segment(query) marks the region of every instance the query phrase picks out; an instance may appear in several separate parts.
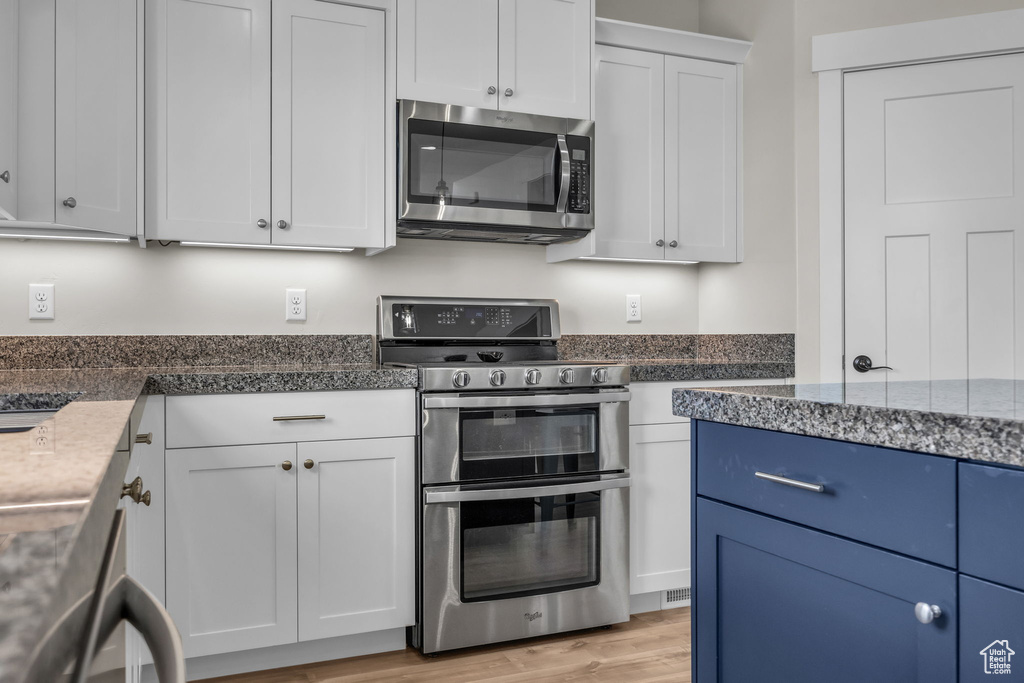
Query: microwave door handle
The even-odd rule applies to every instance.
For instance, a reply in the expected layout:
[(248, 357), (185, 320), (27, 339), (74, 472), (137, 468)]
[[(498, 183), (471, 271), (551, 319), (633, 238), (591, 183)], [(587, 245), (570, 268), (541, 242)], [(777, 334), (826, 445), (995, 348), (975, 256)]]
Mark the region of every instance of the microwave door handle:
[(570, 160), (569, 151), (566, 140), (566, 135), (558, 134), (557, 141), (561, 163), (561, 178), (556, 208), (556, 214), (565, 214), (568, 199), (569, 187), (571, 178), (570, 173)]
[(520, 488), (462, 490), (459, 486), (448, 487), (435, 491), (424, 491), (424, 504), (452, 503), (505, 500), (587, 493), (629, 487), (631, 483), (630, 474), (602, 475), (601, 480), (567, 484)]

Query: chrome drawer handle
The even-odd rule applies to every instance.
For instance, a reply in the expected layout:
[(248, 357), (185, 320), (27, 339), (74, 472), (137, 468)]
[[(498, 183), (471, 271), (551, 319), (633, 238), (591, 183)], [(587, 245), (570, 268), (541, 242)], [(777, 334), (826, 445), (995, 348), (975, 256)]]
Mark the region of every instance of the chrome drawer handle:
[(273, 421), (289, 421), (312, 420), (322, 420), (326, 419), (326, 415), (298, 415), (296, 416), (278, 416), (272, 417)]
[(808, 491), (820, 493), (824, 492), (824, 484), (814, 484), (776, 475), (760, 472), (759, 471), (754, 474), (758, 478), (793, 487)]

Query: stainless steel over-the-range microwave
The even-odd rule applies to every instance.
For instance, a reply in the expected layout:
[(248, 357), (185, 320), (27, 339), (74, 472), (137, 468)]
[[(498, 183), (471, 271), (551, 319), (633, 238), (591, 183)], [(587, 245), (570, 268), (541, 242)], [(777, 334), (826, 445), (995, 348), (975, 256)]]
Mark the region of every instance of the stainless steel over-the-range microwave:
[(399, 162), (398, 233), (399, 237), (548, 244), (578, 239), (594, 228), (594, 216), (592, 207), (594, 122), (423, 102), (403, 100), (399, 102)]

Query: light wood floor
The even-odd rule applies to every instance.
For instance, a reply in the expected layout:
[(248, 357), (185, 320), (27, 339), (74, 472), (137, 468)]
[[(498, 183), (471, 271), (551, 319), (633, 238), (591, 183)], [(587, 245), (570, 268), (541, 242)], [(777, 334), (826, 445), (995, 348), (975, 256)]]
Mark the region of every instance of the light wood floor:
[(500, 683), (553, 681), (662, 682), (690, 683), (690, 611), (688, 607), (634, 615), (629, 622), (606, 629), (594, 629), (506, 644), (473, 648), (426, 658), (412, 649), (208, 680), (219, 683), (320, 683), (338, 681), (426, 681), (467, 682), (487, 681)]

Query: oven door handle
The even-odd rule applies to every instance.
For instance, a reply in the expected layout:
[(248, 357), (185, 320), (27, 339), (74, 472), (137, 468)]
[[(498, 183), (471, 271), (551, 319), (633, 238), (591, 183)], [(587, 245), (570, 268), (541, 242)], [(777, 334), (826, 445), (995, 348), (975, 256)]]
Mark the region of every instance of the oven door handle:
[(588, 394), (541, 394), (525, 396), (492, 396), (488, 397), (476, 396), (424, 396), (423, 401), (423, 409), (446, 408), (506, 408), (519, 407), (580, 406), (601, 403), (628, 402), (630, 398), (629, 391), (615, 392)]
[(427, 490), (424, 494), (424, 503), (429, 504), (504, 500), (588, 493), (606, 490), (629, 487), (631, 483), (630, 474), (615, 474), (611, 475), (602, 475), (600, 480), (569, 484), (520, 488), (486, 489), (463, 490), (460, 486), (442, 487), (438, 490)]

